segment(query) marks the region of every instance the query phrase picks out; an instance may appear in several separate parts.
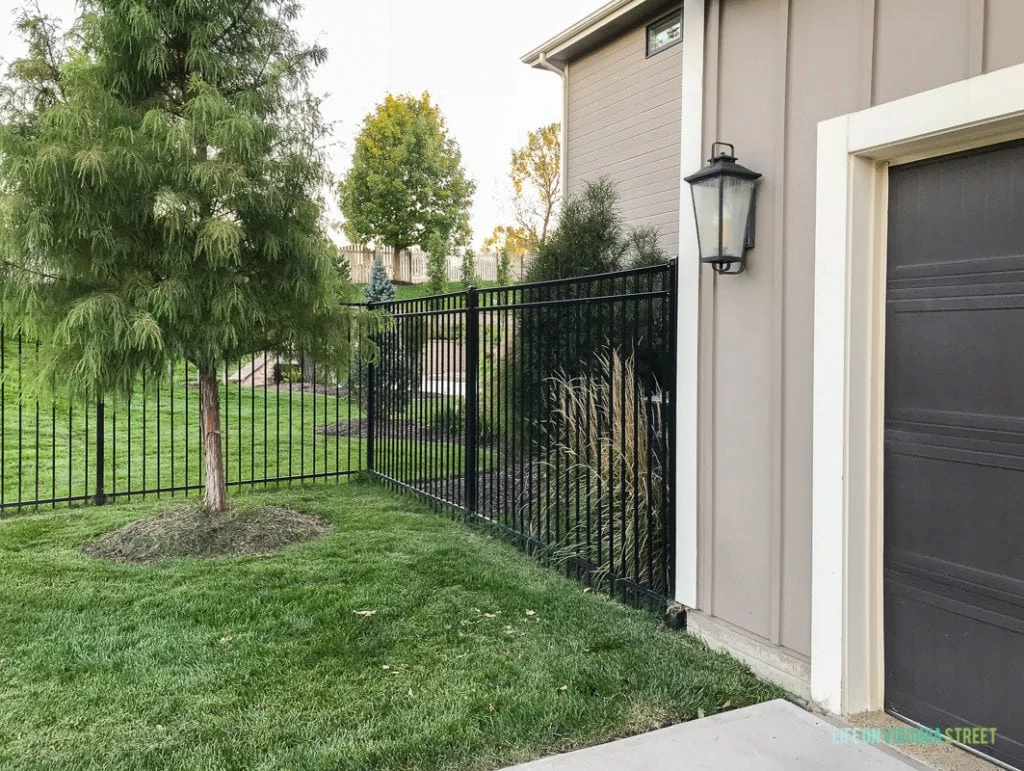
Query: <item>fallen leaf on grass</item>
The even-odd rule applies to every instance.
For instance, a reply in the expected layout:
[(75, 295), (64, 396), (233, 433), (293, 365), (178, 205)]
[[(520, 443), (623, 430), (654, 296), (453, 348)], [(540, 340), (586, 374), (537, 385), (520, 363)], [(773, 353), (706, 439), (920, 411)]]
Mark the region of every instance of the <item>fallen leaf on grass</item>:
[(584, 588), (583, 593), (589, 593), (593, 591), (592, 588), (588, 587), (586, 588)]
[(732, 706), (732, 702), (731, 700), (727, 700), (721, 707), (721, 709), (726, 709)]
[(525, 613), (527, 617), (532, 617), (536, 615), (536, 613), (534, 610), (526, 609)]
[(567, 691), (568, 687), (567, 683), (566, 685), (562, 685), (558, 690), (562, 692), (563, 692)]
[(408, 695), (409, 697), (413, 697), (414, 696), (413, 689), (410, 687), (408, 691)]
[(221, 645), (227, 645), (232, 642), (233, 636), (229, 634), (222, 637), (219, 641)]
[(386, 664), (384, 665), (382, 665), (382, 669), (387, 670), (391, 669), (390, 668), (390, 665)]
[(378, 612), (375, 610), (360, 610), (353, 612), (363, 617), (369, 617), (373, 616)]

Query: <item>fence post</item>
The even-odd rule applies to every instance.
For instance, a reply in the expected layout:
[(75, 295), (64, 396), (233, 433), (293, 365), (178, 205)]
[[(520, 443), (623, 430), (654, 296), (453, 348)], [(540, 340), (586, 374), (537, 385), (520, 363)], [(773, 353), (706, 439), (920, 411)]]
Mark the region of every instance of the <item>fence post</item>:
[(96, 482), (94, 498), (95, 505), (100, 506), (104, 505), (106, 501), (104, 486), (105, 469), (104, 464), (105, 450), (104, 452), (105, 440), (104, 429), (105, 425), (104, 414), (104, 400), (98, 399), (96, 406)]
[[(372, 362), (367, 364), (366, 386), (367, 390), (366, 400), (367, 442), (366, 470), (372, 473), (374, 469), (375, 433), (376, 410), (375, 391), (375, 366)], [(374, 303), (367, 303), (367, 311), (373, 312)]]
[(478, 484), (477, 450), (478, 428), (478, 381), (479, 359), (479, 331), (478, 290), (471, 286), (466, 289), (466, 325), (465, 380), (466, 442), (464, 463), (465, 467), (465, 499), (467, 511), (471, 514), (476, 513), (478, 504), (477, 498)]

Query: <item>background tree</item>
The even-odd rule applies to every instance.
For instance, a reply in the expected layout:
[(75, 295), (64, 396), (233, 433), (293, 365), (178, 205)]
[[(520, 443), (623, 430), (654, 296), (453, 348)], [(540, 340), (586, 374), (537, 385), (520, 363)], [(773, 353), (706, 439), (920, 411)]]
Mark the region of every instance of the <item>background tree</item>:
[(522, 255), (529, 254), (534, 245), (530, 235), (523, 227), (497, 225), (492, 233), (484, 242), (482, 246), (485, 251), (492, 251), (499, 252), (507, 248), (511, 254)]
[(474, 286), (479, 283), (479, 278), (476, 271), (476, 253), (471, 249), (466, 249), (463, 254), (460, 266), (460, 281), (464, 287)]
[(439, 109), (425, 92), (421, 97), (388, 95), (365, 120), (355, 145), (351, 168), (339, 188), (341, 209), (345, 219), (344, 230), (349, 239), (360, 244), (375, 240), (393, 249), (393, 273), (398, 276), (400, 251), (414, 245), (426, 246), (427, 238), (434, 233), (446, 241), (462, 244), (469, 241), (469, 211), (476, 185), (466, 177), (458, 144), (450, 135)]
[[(599, 358), (612, 350), (625, 357), (632, 356), (639, 340), (645, 342), (643, 350), (659, 352), (663, 348), (652, 343), (668, 335), (665, 320), (642, 312), (638, 306), (626, 302), (611, 329), (580, 322), (572, 306), (553, 304), (520, 316), (516, 342), (520, 375), (507, 384), (516, 404), (525, 409), (516, 424), (529, 433), (540, 431), (554, 403), (558, 377), (573, 378), (585, 375)], [(629, 228), (619, 208), (616, 188), (609, 179), (601, 179), (586, 185), (583, 190), (566, 201), (557, 229), (539, 249), (527, 271), (526, 280), (533, 282), (572, 278), (664, 263), (668, 255), (659, 247), (657, 231), (651, 228)], [(534, 300), (557, 300), (606, 294), (609, 289), (598, 282), (591, 284), (543, 285), (534, 292)], [(658, 380), (665, 365), (645, 354), (638, 354), (632, 364), (647, 384)]]
[(576, 277), (662, 263), (667, 260), (667, 254), (660, 248), (658, 230), (648, 227), (628, 228), (619, 209), (617, 188), (608, 178), (602, 178), (586, 185), (580, 193), (569, 198), (564, 207), (559, 225), (549, 239), (539, 247), (537, 254), (526, 273), (527, 280), (532, 282)]
[(528, 133), (527, 144), (513, 151), (511, 156), (510, 173), (514, 194), (516, 226), (526, 232), (533, 249), (546, 242), (551, 231), (562, 199), (561, 166), (560, 123), (553, 123)]
[(57, 103), (61, 96), (62, 69), (67, 57), (67, 46), (73, 39), (73, 31), (62, 31), (57, 20), (44, 14), (38, 4), (34, 3), (17, 10), (14, 29), (22, 38), (27, 50), (24, 56), (12, 62), (5, 77), (0, 83), (0, 113), (7, 122), (22, 132), (30, 131), (41, 112)]
[(497, 273), (497, 284), (500, 286), (509, 286), (512, 282), (512, 275), (511, 264), (512, 256), (509, 249), (506, 247), (501, 249), (498, 256)]
[[(22, 94), (24, 109), (11, 109), (9, 99), (0, 120), (0, 288), (3, 320), (42, 341), (40, 379), (93, 395), (131, 391), (140, 374), (159, 375), (172, 361), (188, 360), (199, 370), (206, 506), (217, 511), (227, 508), (217, 375), (226, 362), (258, 351), (282, 351), (292, 344), (313, 351), (320, 362), (344, 359), (354, 318), (338, 301), (346, 292), (322, 226), (323, 202), (317, 193), (328, 181), (321, 145), (327, 128), (319, 116), (319, 101), (308, 92), (308, 76), (326, 58), (323, 47), (303, 45), (291, 27), (301, 8), (295, 0), (81, 0), (81, 15), (74, 25), (75, 47), (66, 50), (46, 21), (23, 21), (30, 54), (9, 68), (7, 93)], [(57, 83), (53, 90), (38, 87), (44, 81)]]
[(429, 234), (426, 240), (427, 262), (428, 292), (433, 295), (442, 294), (446, 291), (448, 286), (447, 261), (450, 249), (450, 242), (436, 232)]
[(498, 275), (498, 285), (507, 285), (512, 283), (512, 264), (514, 259), (518, 264), (519, 268), (518, 275), (522, 276), (525, 271), (525, 256), (530, 253), (533, 247), (533, 243), (528, 233), (523, 228), (498, 225), (483, 244), (483, 250), (490, 252), (497, 252), (499, 256)]
[(364, 288), (364, 298), (367, 303), (376, 303), (394, 300), (396, 296), (394, 285), (388, 275), (380, 254), (374, 256), (368, 278), (368, 282)]

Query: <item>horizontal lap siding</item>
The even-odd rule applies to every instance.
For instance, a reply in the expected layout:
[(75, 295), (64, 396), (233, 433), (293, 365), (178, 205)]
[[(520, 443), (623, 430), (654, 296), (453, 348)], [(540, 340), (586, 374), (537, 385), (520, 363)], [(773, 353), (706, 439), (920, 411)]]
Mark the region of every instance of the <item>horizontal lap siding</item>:
[(566, 155), (569, 194), (578, 193), (586, 183), (605, 176), (616, 182), (623, 214), (628, 224), (654, 226), (661, 232), (661, 246), (671, 255), (677, 254), (679, 217), (682, 45), (678, 45), (646, 58), (646, 23), (570, 64), (569, 73)]

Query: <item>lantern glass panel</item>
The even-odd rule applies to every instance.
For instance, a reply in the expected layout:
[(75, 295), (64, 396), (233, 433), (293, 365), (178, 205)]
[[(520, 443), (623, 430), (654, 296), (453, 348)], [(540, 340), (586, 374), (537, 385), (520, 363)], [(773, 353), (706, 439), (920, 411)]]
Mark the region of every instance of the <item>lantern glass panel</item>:
[(691, 187), (698, 233), (699, 247), (702, 259), (714, 258), (719, 256), (720, 187), (722, 181), (722, 177), (714, 177), (694, 183)]
[(755, 183), (755, 180), (726, 175), (723, 179), (722, 216), (723, 227), (722, 234), (722, 255), (738, 258), (742, 257), (745, 249), (745, 242)]

